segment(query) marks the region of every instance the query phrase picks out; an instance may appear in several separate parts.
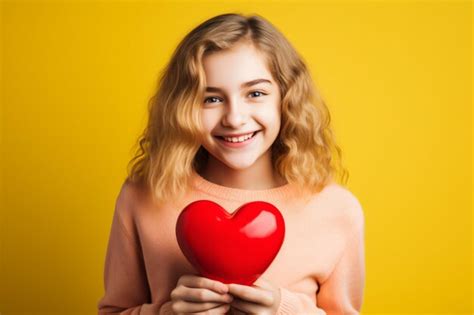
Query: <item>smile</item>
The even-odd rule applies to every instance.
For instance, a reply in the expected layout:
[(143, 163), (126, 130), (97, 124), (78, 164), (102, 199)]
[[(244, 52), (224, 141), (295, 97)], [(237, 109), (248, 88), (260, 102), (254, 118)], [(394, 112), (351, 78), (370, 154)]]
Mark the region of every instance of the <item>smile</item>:
[[(251, 143), (252, 143), (259, 131), (253, 133), (250, 137), (246, 136), (245, 136), (238, 138), (230, 138), (224, 139), (224, 137), (220, 136), (216, 136), (214, 137), (218, 139), (218, 142), (226, 146), (227, 147), (235, 148), (239, 148), (245, 146), (246, 146)], [(242, 139), (242, 141), (238, 140)]]

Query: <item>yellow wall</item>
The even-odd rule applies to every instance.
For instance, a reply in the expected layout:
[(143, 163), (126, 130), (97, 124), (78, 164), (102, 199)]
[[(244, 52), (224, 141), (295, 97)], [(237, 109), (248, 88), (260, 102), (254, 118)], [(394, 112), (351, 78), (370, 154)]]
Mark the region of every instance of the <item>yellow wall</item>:
[(3, 186), (1, 204), (0, 237), (2, 242), (0, 284), (0, 311), (2, 315), (28, 313), (95, 314), (97, 302), (103, 292), (102, 272), (115, 198), (126, 173), (126, 164), (131, 156), (133, 144), (145, 122), (146, 105), (160, 71), (178, 42), (192, 27), (211, 16), (230, 11), (261, 14), (275, 24), (304, 56), (332, 113), (332, 120), (350, 172), (349, 187), (362, 203), (366, 218), (366, 258), (367, 274), (363, 313), (466, 313), (472, 313), (472, 236), (472, 112), (471, 108), (472, 72), (472, 3), (464, 1), (331, 2), (237, 2), (226, 4), (221, 1), (185, 3), (115, 1), (89, 2), (3, 1), (1, 9), (2, 49), (1, 161)]

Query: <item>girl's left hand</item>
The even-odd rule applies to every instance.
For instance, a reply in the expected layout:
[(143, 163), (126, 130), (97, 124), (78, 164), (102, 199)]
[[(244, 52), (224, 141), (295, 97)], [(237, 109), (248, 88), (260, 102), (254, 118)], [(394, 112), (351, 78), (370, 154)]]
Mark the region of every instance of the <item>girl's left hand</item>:
[(275, 315), (279, 307), (281, 297), (280, 294), (279, 288), (268, 281), (264, 279), (260, 278), (251, 286), (236, 284), (234, 283), (228, 284), (229, 289), (228, 293), (234, 297), (233, 301), (230, 303), (232, 308), (247, 314), (272, 315)]

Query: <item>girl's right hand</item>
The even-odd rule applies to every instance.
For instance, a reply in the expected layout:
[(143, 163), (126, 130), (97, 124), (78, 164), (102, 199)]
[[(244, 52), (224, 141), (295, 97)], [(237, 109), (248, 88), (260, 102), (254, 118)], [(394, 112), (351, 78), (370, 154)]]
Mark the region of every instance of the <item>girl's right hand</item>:
[(171, 293), (172, 309), (174, 313), (178, 315), (190, 313), (199, 314), (226, 314), (230, 307), (230, 303), (234, 298), (229, 294), (227, 294), (228, 290), (227, 284), (207, 278), (194, 275), (182, 275), (179, 279), (176, 287)]

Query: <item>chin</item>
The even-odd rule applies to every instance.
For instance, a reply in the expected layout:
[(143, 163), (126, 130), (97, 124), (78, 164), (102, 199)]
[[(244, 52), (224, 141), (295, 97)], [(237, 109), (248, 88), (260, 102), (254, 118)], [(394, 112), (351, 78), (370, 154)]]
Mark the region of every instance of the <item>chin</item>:
[(255, 161), (254, 160), (242, 161), (236, 161), (232, 160), (232, 161), (224, 159), (220, 161), (227, 166), (229, 168), (235, 170), (245, 170), (251, 167), (255, 164)]
[(253, 165), (253, 163), (245, 164), (239, 164), (225, 163), (225, 165), (229, 168), (234, 170), (238, 170), (240, 171), (245, 170), (249, 168)]

